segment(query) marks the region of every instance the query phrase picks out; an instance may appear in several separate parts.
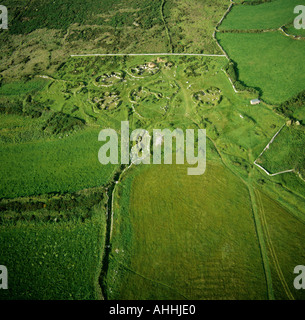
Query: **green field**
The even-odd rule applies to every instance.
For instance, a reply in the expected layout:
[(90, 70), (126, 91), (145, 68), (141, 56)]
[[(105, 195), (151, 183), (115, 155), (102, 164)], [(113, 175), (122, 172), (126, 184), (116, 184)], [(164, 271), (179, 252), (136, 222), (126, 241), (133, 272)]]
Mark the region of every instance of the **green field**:
[[(110, 299), (265, 299), (277, 296), (284, 298), (282, 288), (269, 289), (270, 281), (278, 283), (264, 228), (257, 225), (258, 196), (252, 191), (250, 175), (253, 169), (252, 162), (284, 120), (267, 105), (251, 106), (249, 102), (253, 96), (252, 92), (235, 93), (223, 69), (227, 63), (225, 58), (161, 57), (71, 58), (38, 91), (32, 81), (40, 82), (39, 78), (23, 84), (24, 90), (18, 95), (5, 91), (1, 95), (1, 168), (2, 182), (1, 197), (24, 202), (24, 197), (40, 194), (67, 194), (86, 188), (109, 185), (120, 168), (116, 165), (100, 166), (97, 155), (101, 143), (97, 139), (100, 129), (110, 127), (119, 130), (121, 120), (129, 120), (132, 128), (190, 128), (203, 127), (208, 131), (207, 171), (204, 176), (188, 177), (185, 166), (153, 166), (133, 168), (126, 172), (113, 194), (114, 216), (109, 261), (101, 279), (104, 297)], [(67, 228), (69, 235), (81, 234), (69, 247), (63, 235), (58, 242), (72, 260), (81, 252), (79, 248), (92, 241), (90, 248), (100, 260), (91, 260), (96, 280), (97, 268), (101, 269), (101, 249), (105, 244), (105, 236), (101, 236), (101, 241), (93, 240), (105, 230), (103, 219), (93, 228), (92, 219), (81, 213), (87, 205), (70, 208), (69, 217), (55, 225), (49, 223), (56, 218), (56, 210), (39, 213), (33, 225), (30, 211), (17, 220), (15, 211), (4, 213), (3, 226), (9, 225), (5, 235), (15, 237), (16, 244), (7, 249), (5, 257), (10, 261), (14, 250), (24, 236), (23, 226), (32, 225), (38, 240), (27, 234), (28, 249), (34, 242), (38, 253), (28, 261), (33, 264), (44, 256), (41, 238), (50, 232), (50, 249), (54, 244), (53, 234)], [(63, 291), (40, 292), (34, 297), (45, 298), (56, 296), (63, 298), (97, 298), (96, 287), (83, 277), (89, 287), (67, 296), (64, 282), (60, 287)], [(51, 252), (46, 251), (48, 263), (56, 270)], [(22, 274), (26, 286), (30, 286), (27, 281), (38, 271), (35, 267), (29, 278)], [(8, 83), (2, 88), (14, 88), (14, 83)], [(101, 219), (102, 209), (93, 219)], [(302, 209), (295, 215), (305, 217)], [(30, 291), (26, 291), (23, 296), (30, 297)], [(24, 249), (20, 253), (20, 258), (28, 250)], [(34, 282), (33, 286), (39, 287), (41, 282)], [(88, 223), (88, 234), (83, 233)], [(79, 259), (80, 268), (85, 260)], [(74, 221), (80, 214), (84, 218)], [(152, 62), (152, 69), (145, 67)], [(55, 286), (54, 281), (46, 286)], [(74, 278), (70, 280), (77, 287)]]
[(304, 64), (300, 63), (303, 58), (305, 47), (304, 41), (297, 41), (284, 36), (278, 32), (270, 32), (268, 33), (218, 33), (217, 37), (229, 55), (237, 64), (239, 79), (248, 86), (257, 88), (260, 90), (262, 98), (266, 101), (272, 104), (277, 104), (285, 101), (304, 89), (305, 73)]
[[(300, 4), (296, 1), (275, 0), (255, 5), (241, 4), (234, 4), (232, 8), (220, 26), (219, 31), (216, 36), (222, 46), (229, 56), (236, 64), (236, 73), (239, 81), (245, 85), (257, 89), (260, 93), (261, 98), (265, 101), (271, 104), (278, 104), (287, 100), (294, 96), (303, 90), (304, 76), (304, 72), (302, 61), (304, 49), (304, 39), (297, 39), (292, 35), (303, 35), (291, 27), (295, 17), (294, 11), (294, 7)], [(287, 31), (291, 36), (284, 35), (283, 29)]]
[[(115, 206), (110, 270), (107, 278), (108, 298), (115, 299), (267, 299), (266, 277), (269, 271), (272, 280), (272, 291), (276, 299), (304, 298), (303, 292), (298, 292), (292, 287), (293, 277), (292, 271), (295, 265), (301, 264), (304, 257), (302, 241), (304, 225), (275, 202), (258, 191), (255, 191), (255, 201), (251, 203), (248, 190), (245, 184), (217, 162), (208, 162), (206, 175), (195, 179), (185, 176), (185, 166), (164, 166), (132, 169), (117, 191), (117, 202)], [(259, 247), (255, 222), (251, 206), (258, 206), (258, 213), (261, 220), (266, 247)], [(268, 258), (269, 270), (264, 269), (261, 250)], [(285, 262), (286, 256), (290, 263)]]
[(273, 0), (273, 1), (264, 3), (259, 5), (235, 5), (230, 13), (221, 25), (220, 30), (258, 30), (277, 29), (287, 24), (292, 22), (296, 16), (294, 13), (294, 8), (298, 5), (300, 5), (300, 1), (296, 0)]
[(286, 170), (294, 169), (297, 173), (298, 171), (303, 177), (305, 173), (305, 169), (304, 165), (305, 161), (304, 156), (304, 130), (303, 130), (297, 126), (286, 126), (280, 133), (276, 138), (269, 148), (259, 159), (259, 163), (270, 172), (274, 173)]
[(273, 286), (275, 294), (275, 299), (279, 299), (287, 300), (293, 298), (297, 300), (304, 300), (304, 292), (301, 290), (296, 290), (293, 286), (294, 275), (292, 271), (296, 265), (302, 265), (305, 257), (304, 255), (303, 238), (305, 225), (304, 222), (297, 219), (288, 211), (271, 199), (259, 192), (256, 193), (259, 205), (259, 210), (266, 237), (266, 241), (268, 245), (268, 253), (271, 264), (272, 277), (273, 281)]
[(111, 264), (111, 272), (107, 281), (110, 299), (266, 299), (266, 289), (264, 275), (248, 191), (241, 181), (220, 165), (208, 162), (206, 175), (195, 177), (186, 176), (185, 166), (157, 166), (133, 171), (118, 190), (118, 200), (116, 205)]
[[(25, 299), (44, 300), (65, 300), (102, 299), (102, 294), (99, 283), (104, 246), (106, 221), (105, 216), (105, 210), (100, 199), (102, 194), (97, 196), (92, 191), (88, 191), (67, 196), (39, 197), (8, 202), (3, 200), (0, 203), (1, 208), (0, 243), (0, 253), (1, 263), (9, 269), (9, 289), (0, 291), (0, 299), (21, 300)], [(89, 205), (90, 209), (85, 207)]]

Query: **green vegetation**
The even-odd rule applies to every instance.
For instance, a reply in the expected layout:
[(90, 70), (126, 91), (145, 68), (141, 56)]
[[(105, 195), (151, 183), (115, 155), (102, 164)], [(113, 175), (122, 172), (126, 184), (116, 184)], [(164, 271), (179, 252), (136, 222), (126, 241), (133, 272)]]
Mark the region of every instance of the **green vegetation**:
[(1, 197), (11, 198), (14, 197), (48, 193), (53, 192), (72, 192), (86, 188), (93, 187), (106, 184), (115, 172), (116, 168), (111, 165), (103, 166), (99, 163), (97, 155), (100, 145), (97, 139), (99, 130), (89, 128), (78, 134), (73, 134), (63, 139), (46, 139), (39, 141), (26, 142), (17, 144), (6, 144), (1, 146), (1, 154), (0, 158), (1, 166), (0, 174), (2, 181), (0, 192)]
[(284, 127), (280, 134), (276, 138), (269, 148), (262, 156), (259, 160), (259, 163), (271, 173), (281, 172), (281, 171), (293, 169), (297, 172), (299, 172), (304, 178), (305, 174), (305, 157), (304, 153), (305, 141), (305, 137), (304, 128), (294, 124), (289, 126)]
[[(37, 29), (47, 28), (48, 29), (60, 29), (67, 30), (71, 24), (77, 23), (84, 25), (98, 24), (99, 25), (109, 25), (115, 27), (131, 26), (133, 21), (140, 20), (143, 24), (144, 28), (150, 28), (155, 24), (160, 23), (160, 18), (159, 11), (161, 0), (154, 1), (153, 3), (147, 0), (142, 1), (136, 0), (132, 0), (127, 3), (123, 1), (111, 0), (90, 0), (85, 2), (78, 0), (72, 2), (68, 2), (63, 0), (58, 0), (46, 3), (40, 0), (31, 1), (24, 9), (22, 1), (3, 1), (8, 8), (13, 10), (14, 14), (9, 31), (12, 34), (22, 34), (29, 33)], [(107, 16), (112, 18), (105, 18)]]
[(299, 93), (304, 88), (303, 84), (305, 80), (305, 69), (304, 64), (300, 64), (305, 48), (305, 42), (291, 39), (277, 32), (270, 32), (268, 33), (217, 33), (217, 37), (220, 41), (220, 43), (225, 49), (232, 60), (236, 62), (238, 70), (238, 79), (248, 86), (261, 89), (263, 99), (268, 102), (274, 104), (280, 103)]
[(271, 264), (272, 278), (275, 295), (275, 299), (282, 300), (287, 300), (293, 298), (299, 300), (305, 300), (304, 291), (300, 290), (295, 290), (293, 283), (295, 276), (291, 270), (294, 270), (295, 266), (302, 265), (305, 257), (304, 255), (303, 238), (305, 227), (304, 222), (297, 219), (277, 203), (265, 195), (260, 192), (256, 193), (259, 205), (259, 212), (262, 222), (268, 246), (268, 253)]
[(72, 1), (60, 0), (48, 2), (40, 0), (33, 0), (26, 4), (20, 0), (6, 0), (1, 3), (7, 6), (10, 13), (9, 18), (9, 30), (0, 32), (1, 49), (0, 56), (0, 72), (6, 81), (18, 77), (38, 75), (54, 75), (59, 67), (71, 54), (90, 53), (145, 53), (158, 52), (221, 53), (212, 36), (215, 27), (229, 4), (229, 0), (206, 0), (202, 3), (198, 1), (172, 0), (131, 0), (127, 1), (107, 0)]
[(241, 5), (234, 5), (230, 13), (220, 26), (220, 30), (256, 30), (277, 29), (282, 26), (292, 22), (295, 19), (294, 8), (301, 3), (299, 0), (274, 0), (258, 5), (250, 5), (246, 2), (245, 4)]
[(173, 52), (203, 53), (216, 54), (222, 54), (213, 38), (213, 33), (216, 26), (229, 6), (229, 0), (207, 0), (203, 1), (181, 0), (166, 0), (164, 10), (172, 44)]
[(284, 102), (275, 108), (276, 111), (282, 114), (290, 119), (294, 121), (298, 121), (302, 124), (304, 125), (305, 121), (305, 115), (304, 111), (305, 107), (305, 90), (298, 94), (287, 101)]
[[(304, 68), (303, 64), (304, 40), (283, 35), (291, 29), (293, 1), (238, 0), (216, 32), (215, 28), (230, 4), (229, 0), (193, 1), (189, 0), (123, 1), (105, 0), (75, 1), (57, 0), (49, 2), (12, 0), (3, 2), (10, 10), (10, 29), (0, 32), (0, 180), (0, 263), (8, 266), (10, 277), (9, 291), (0, 291), (0, 299), (273, 299), (304, 299), (304, 294), (293, 289), (293, 268), (304, 260), (305, 187), (304, 178)], [(141, 127), (152, 133), (153, 129), (207, 129), (207, 169), (203, 176), (187, 176), (187, 165), (148, 165), (144, 166), (101, 165), (98, 160), (98, 152), (103, 143), (98, 141), (100, 129), (111, 128), (120, 133), (122, 120), (130, 122), (130, 131)], [(92, 53), (117, 53), (176, 52), (223, 54), (213, 36), (214, 32), (231, 60), (224, 57), (164, 56), (144, 56), (78, 57), (69, 55)], [(286, 121), (287, 125), (257, 162), (272, 172), (294, 168), (295, 172), (274, 176), (267, 175), (253, 163), (271, 138)], [(250, 100), (259, 97), (263, 100), (258, 106), (251, 105)], [(282, 30), (262, 31), (283, 26)]]
[(86, 191), (64, 196), (58, 195), (49, 195), (42, 197), (34, 197), (9, 201), (2, 200), (0, 204), (1, 208), (0, 239), (0, 251), (1, 263), (7, 266), (9, 273), (9, 289), (0, 291), (0, 299), (33, 299), (37, 300), (64, 299), (101, 299), (102, 295), (99, 285), (99, 274), (100, 274), (106, 223), (103, 191), (98, 189)]
[(109, 297), (115, 299), (266, 299), (266, 289), (263, 268), (260, 257), (260, 252), (256, 236), (249, 195), (247, 189), (238, 178), (218, 164), (207, 163), (207, 171), (203, 176), (191, 177), (186, 175), (186, 166), (154, 166), (146, 168), (134, 168), (119, 188), (115, 208), (115, 217), (110, 265), (111, 269), (107, 280)]
[(222, 46), (233, 61), (232, 66), (235, 70), (237, 87), (237, 90), (244, 90), (244, 86), (253, 88), (259, 91), (261, 98), (265, 101), (271, 104), (277, 104), (289, 99), (304, 89), (302, 83), (304, 83), (304, 70), (299, 62), (302, 58), (305, 47), (304, 41), (297, 41), (293, 36), (289, 37), (284, 34), (283, 30), (288, 31), (286, 27), (290, 27), (295, 17), (293, 12), (294, 7), (299, 4), (297, 0), (288, 1), (282, 0), (269, 1), (243, 2), (239, 4), (235, 4), (220, 26), (216, 36)]
[(2, 83), (0, 87), (0, 96), (4, 95), (5, 96), (17, 96), (33, 92), (36, 92), (42, 89), (47, 83), (47, 81), (43, 79), (34, 79), (36, 80), (22, 81), (18, 81), (10, 82), (6, 84)]

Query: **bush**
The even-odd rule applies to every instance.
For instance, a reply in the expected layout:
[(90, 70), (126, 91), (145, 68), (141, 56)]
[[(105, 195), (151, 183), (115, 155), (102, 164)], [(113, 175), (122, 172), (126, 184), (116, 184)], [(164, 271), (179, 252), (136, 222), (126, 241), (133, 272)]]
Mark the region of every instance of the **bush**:
[(293, 120), (298, 120), (294, 118), (294, 114), (297, 109), (305, 106), (305, 89), (298, 94), (290, 99), (282, 103), (277, 107), (275, 109), (276, 111)]
[(48, 131), (49, 131), (53, 134), (59, 134), (82, 128), (85, 124), (85, 120), (77, 118), (65, 113), (61, 112), (54, 112), (51, 116), (46, 122), (42, 129)]
[(241, 82), (242, 81), (238, 80), (238, 71), (237, 66), (235, 62), (231, 60), (228, 63), (224, 69), (231, 79), (237, 91), (247, 91), (250, 93), (260, 95), (261, 93), (259, 89), (258, 88), (248, 87)]

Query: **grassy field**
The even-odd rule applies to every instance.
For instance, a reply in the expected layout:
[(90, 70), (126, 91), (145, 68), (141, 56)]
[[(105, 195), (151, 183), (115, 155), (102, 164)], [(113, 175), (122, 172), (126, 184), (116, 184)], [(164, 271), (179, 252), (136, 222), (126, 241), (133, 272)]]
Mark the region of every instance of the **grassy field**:
[(115, 210), (115, 219), (112, 244), (111, 271), (108, 278), (108, 295), (114, 299), (266, 299), (266, 289), (262, 264), (257, 240), (248, 191), (239, 179), (218, 164), (208, 163), (205, 176), (191, 177), (185, 175), (185, 166), (155, 166), (144, 169), (136, 168), (123, 183), (119, 190)]
[(240, 4), (235, 4), (230, 12), (219, 27), (220, 32), (216, 34), (217, 38), (231, 59), (236, 62), (237, 76), (240, 81), (247, 86), (255, 88), (259, 91), (262, 98), (270, 104), (278, 104), (287, 100), (303, 90), (304, 75), (304, 71), (299, 63), (302, 59), (305, 44), (303, 40), (297, 42), (294, 38), (285, 36), (278, 28), (283, 27), (287, 32), (293, 35), (302, 35), (292, 28), (292, 22), (296, 16), (293, 12), (294, 7), (300, 4), (295, 0), (290, 1), (280, 0), (276, 0), (255, 5)]
[(304, 138), (304, 130), (303, 130), (297, 126), (286, 126), (280, 133), (276, 138), (269, 148), (259, 159), (259, 163), (270, 172), (274, 173), (286, 170), (294, 169), (296, 172), (300, 172), (303, 177), (305, 174), (305, 164), (304, 151), (303, 153), (305, 143)]
[(235, 5), (230, 13), (220, 26), (220, 30), (256, 30), (277, 29), (282, 26), (292, 22), (296, 16), (294, 13), (294, 8), (301, 3), (297, 0), (273, 0), (273, 1), (264, 3), (259, 5)]
[(1, 208), (0, 239), (0, 251), (1, 263), (8, 268), (8, 290), (1, 290), (0, 299), (15, 299), (56, 300), (101, 299), (102, 295), (99, 283), (99, 278), (104, 247), (106, 222), (105, 209), (102, 203), (95, 200), (101, 198), (102, 192), (96, 197), (90, 199), (90, 191), (77, 193), (69, 197), (52, 196), (21, 199), (6, 203), (2, 200), (0, 204)]
[(304, 242), (303, 240), (305, 228), (304, 222), (297, 219), (288, 211), (271, 199), (258, 191), (256, 194), (259, 205), (259, 210), (263, 225), (268, 246), (268, 252), (271, 263), (272, 276), (275, 295), (275, 299), (281, 299), (285, 300), (292, 299), (302, 300), (305, 298), (303, 290), (296, 290), (293, 286), (293, 281), (295, 276), (292, 271), (296, 265), (302, 265), (305, 257), (304, 254)]
[(10, 82), (6, 84), (3, 84), (0, 88), (0, 97), (3, 96), (21, 96), (28, 93), (34, 93), (38, 91), (43, 89), (43, 88), (47, 83), (47, 81), (43, 79), (33, 79), (35, 80), (25, 81), (18, 81)]
[(229, 0), (223, 0), (199, 2), (172, 0), (141, 1), (137, 0), (123, 1), (110, 0), (71, 1), (58, 0), (54, 2), (47, 2), (40, 0), (33, 0), (26, 5), (20, 0), (13, 1), (3, 1), (3, 5), (7, 6), (10, 13), (9, 18), (9, 30), (0, 33), (0, 40), (2, 44), (0, 55), (0, 71), (4, 78), (9, 80), (18, 77), (43, 74), (54, 75), (59, 67), (71, 54), (90, 53), (141, 53), (158, 52), (221, 53), (212, 36), (215, 27), (229, 4)]
[(116, 169), (114, 165), (104, 166), (100, 165), (97, 155), (100, 145), (97, 139), (99, 129), (88, 129), (76, 135), (73, 135), (64, 139), (53, 139), (49, 141), (36, 141), (14, 144), (6, 144), (1, 146), (1, 154), (0, 159), (1, 167), (0, 174), (2, 182), (1, 187), (0, 197), (11, 198), (23, 196), (48, 193), (53, 192), (72, 192), (86, 188), (107, 184), (113, 175)]
[(248, 86), (252, 87), (259, 88), (262, 94), (262, 98), (272, 104), (277, 104), (289, 99), (304, 89), (305, 74), (304, 65), (299, 63), (302, 59), (305, 46), (304, 41), (297, 41), (284, 36), (278, 32), (272, 32), (268, 33), (218, 33), (217, 37), (220, 41), (220, 43), (226, 50), (232, 60), (236, 61), (238, 70), (239, 79)]

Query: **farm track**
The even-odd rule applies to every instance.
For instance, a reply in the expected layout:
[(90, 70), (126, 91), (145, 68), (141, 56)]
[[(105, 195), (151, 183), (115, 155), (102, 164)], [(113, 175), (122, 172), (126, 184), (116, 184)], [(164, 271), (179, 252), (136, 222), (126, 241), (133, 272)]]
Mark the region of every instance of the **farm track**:
[(265, 275), (267, 290), (269, 300), (274, 300), (274, 296), (271, 271), (265, 242), (264, 238), (264, 234), (260, 219), (257, 211), (257, 207), (255, 199), (254, 189), (252, 185), (251, 181), (247, 182), (238, 174), (227, 165), (216, 144), (211, 138), (209, 138), (214, 145), (220, 157), (222, 162), (225, 166), (228, 169), (237, 177), (244, 183), (248, 190), (249, 194), (249, 199), (250, 199), (253, 216), (253, 220), (258, 240), (258, 243), (260, 250), (262, 261), (262, 263)]
[(272, 279), (272, 275), (269, 262), (268, 255), (264, 238), (264, 233), (261, 222), (258, 212), (258, 210), (255, 198), (255, 191), (251, 184), (249, 183), (246, 185), (248, 186), (249, 194), (251, 200), (252, 210), (255, 225), (256, 233), (258, 238), (259, 246), (261, 254), (263, 266), (265, 274), (267, 288), (268, 296), (269, 300), (273, 300), (275, 299), (273, 290)]
[(264, 230), (264, 234), (266, 235), (267, 242), (272, 259), (278, 275), (281, 283), (287, 296), (290, 300), (294, 300), (294, 296), (292, 294), (286, 281), (279, 263), (277, 255), (273, 245), (272, 239), (271, 238), (269, 229), (264, 209), (262, 202), (261, 196), (259, 192), (254, 190), (256, 197), (258, 201), (258, 208), (260, 213), (262, 224)]

